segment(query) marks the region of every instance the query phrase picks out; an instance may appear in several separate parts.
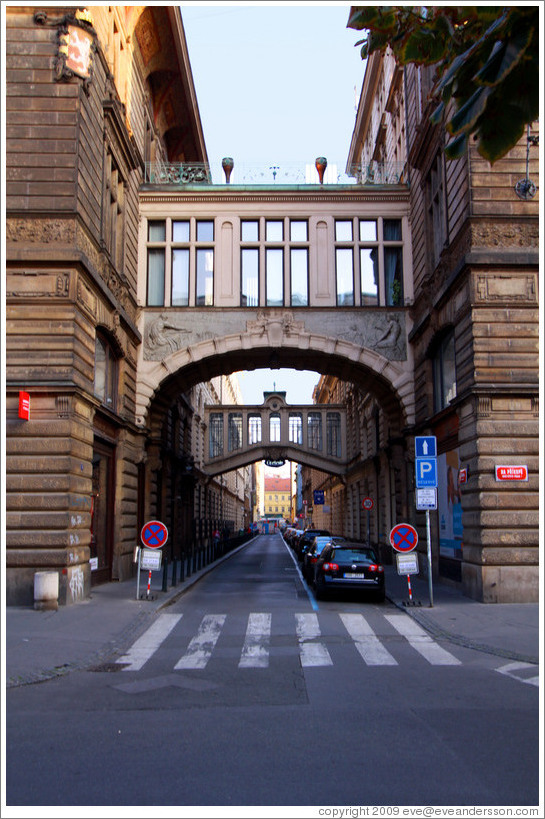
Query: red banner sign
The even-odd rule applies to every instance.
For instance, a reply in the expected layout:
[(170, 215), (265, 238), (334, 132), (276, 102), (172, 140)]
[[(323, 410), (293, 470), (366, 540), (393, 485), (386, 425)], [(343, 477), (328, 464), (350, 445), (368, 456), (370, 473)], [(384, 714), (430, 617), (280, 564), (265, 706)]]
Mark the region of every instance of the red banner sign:
[(30, 420), (30, 397), (29, 393), (20, 390), (19, 395), (19, 400), (18, 417), (26, 420)]

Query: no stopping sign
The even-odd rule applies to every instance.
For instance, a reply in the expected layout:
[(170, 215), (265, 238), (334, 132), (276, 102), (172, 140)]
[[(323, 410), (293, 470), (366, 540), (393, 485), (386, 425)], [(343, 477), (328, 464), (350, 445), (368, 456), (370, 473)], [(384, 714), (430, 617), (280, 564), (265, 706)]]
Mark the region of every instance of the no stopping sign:
[(418, 534), (415, 528), (411, 525), (407, 523), (401, 523), (392, 528), (390, 535), (390, 541), (392, 546), (397, 552), (404, 553), (410, 552), (414, 550), (418, 543)]

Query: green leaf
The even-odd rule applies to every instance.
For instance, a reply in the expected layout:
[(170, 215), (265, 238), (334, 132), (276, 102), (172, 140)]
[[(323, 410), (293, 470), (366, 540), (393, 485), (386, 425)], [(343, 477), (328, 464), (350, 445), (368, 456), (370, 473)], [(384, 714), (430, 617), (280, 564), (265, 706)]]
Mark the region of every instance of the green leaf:
[(461, 158), (466, 153), (468, 142), (468, 134), (464, 132), (450, 140), (448, 144), (446, 145), (444, 150), (446, 158), (449, 160)]
[(472, 129), (478, 119), (484, 111), (486, 106), (490, 90), (481, 86), (472, 95), (456, 112), (447, 124), (447, 129), (450, 134), (455, 135), (462, 131), (466, 132)]
[(532, 38), (532, 31), (521, 31), (508, 42), (498, 42), (495, 44), (491, 54), (484, 66), (476, 75), (477, 80), (486, 85), (495, 85), (503, 80), (508, 73), (516, 66), (522, 57)]

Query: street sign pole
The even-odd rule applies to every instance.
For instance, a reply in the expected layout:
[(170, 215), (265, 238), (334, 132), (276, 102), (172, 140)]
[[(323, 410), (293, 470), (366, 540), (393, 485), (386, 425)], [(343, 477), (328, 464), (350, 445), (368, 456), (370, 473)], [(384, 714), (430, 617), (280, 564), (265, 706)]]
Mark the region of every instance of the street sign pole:
[(430, 525), (430, 519), (429, 508), (426, 512), (427, 541), (428, 576), (429, 596), (429, 603), (430, 607), (433, 607), (433, 591), (432, 568), (431, 536)]
[(142, 549), (138, 548), (138, 557), (137, 578), (137, 587), (136, 600), (139, 600), (140, 575), (141, 565), (141, 555)]

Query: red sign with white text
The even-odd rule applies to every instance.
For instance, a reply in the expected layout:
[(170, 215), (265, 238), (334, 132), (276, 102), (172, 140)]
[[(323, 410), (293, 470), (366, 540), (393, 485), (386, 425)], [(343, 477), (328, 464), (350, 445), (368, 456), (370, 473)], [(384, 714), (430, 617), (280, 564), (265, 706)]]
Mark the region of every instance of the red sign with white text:
[(495, 467), (496, 479), (498, 481), (508, 481), (515, 480), (528, 481), (528, 467), (525, 465), (498, 465)]
[(21, 391), (19, 393), (19, 402), (18, 417), (26, 420), (30, 420), (30, 396), (27, 392)]

